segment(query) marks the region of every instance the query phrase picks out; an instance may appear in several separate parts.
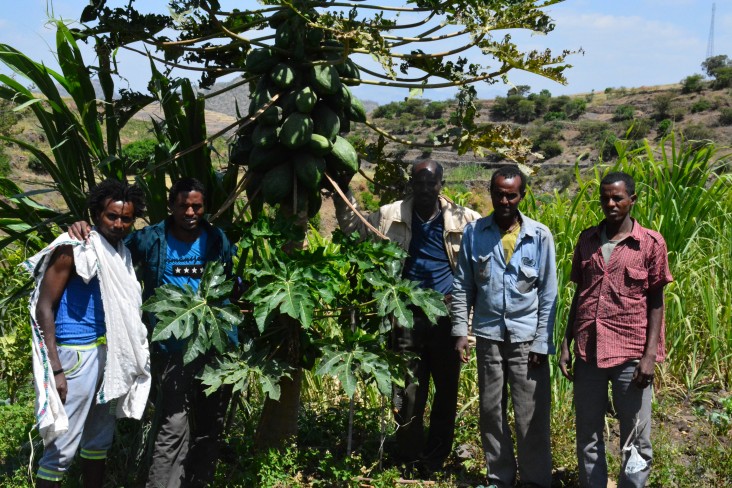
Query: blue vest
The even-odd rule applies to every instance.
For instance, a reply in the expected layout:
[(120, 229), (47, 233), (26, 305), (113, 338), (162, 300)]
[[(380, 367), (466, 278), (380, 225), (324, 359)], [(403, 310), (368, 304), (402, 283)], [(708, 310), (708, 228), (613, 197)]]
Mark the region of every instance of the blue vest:
[(105, 316), (102, 302), (99, 279), (95, 277), (91, 279), (89, 283), (85, 283), (79, 276), (74, 275), (67, 284), (59, 303), (55, 318), (57, 344), (87, 344), (93, 342), (106, 334)]

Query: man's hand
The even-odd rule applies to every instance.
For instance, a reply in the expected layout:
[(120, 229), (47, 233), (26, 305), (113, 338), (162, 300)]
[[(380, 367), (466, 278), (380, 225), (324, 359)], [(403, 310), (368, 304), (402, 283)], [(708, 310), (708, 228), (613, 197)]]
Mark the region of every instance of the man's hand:
[(66, 400), (68, 390), (67, 381), (64, 372), (62, 372), (54, 376), (56, 384), (56, 388), (60, 398), (64, 405)]
[(652, 385), (654, 376), (655, 366), (655, 357), (643, 356), (635, 369), (632, 380), (635, 385), (639, 388), (644, 389)]
[(541, 367), (545, 363), (548, 355), (534, 352), (529, 352), (528, 359), (528, 363), (529, 369), (533, 369)]
[(70, 225), (67, 231), (71, 237), (80, 241), (85, 241), (88, 237), (91, 231), (91, 227), (88, 222), (84, 221), (78, 221)]
[(461, 362), (468, 363), (470, 358), (469, 348), (469, 344), (467, 336), (462, 336), (457, 338), (455, 345), (455, 349), (458, 353), (460, 357)]
[(560, 351), (559, 366), (562, 375), (570, 381), (573, 382), (572, 363), (572, 358), (567, 339), (566, 340), (566, 336), (560, 347)]

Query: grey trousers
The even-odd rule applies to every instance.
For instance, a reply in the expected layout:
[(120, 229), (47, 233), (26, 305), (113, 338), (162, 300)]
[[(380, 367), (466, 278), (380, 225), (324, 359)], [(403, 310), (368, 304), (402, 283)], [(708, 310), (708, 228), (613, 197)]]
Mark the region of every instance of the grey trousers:
[(182, 362), (182, 352), (172, 354), (161, 354), (155, 358), (162, 373), (160, 377), (161, 401), (155, 405), (156, 416), (160, 415), (160, 424), (155, 441), (152, 462), (148, 476), (147, 488), (170, 488), (207, 486), (213, 479), (218, 458), (220, 438), (223, 431), (227, 409), (231, 396), (231, 388), (222, 388), (207, 397), (204, 392), (204, 386), (195, 377), (202, 369), (205, 358), (200, 358), (185, 366)]
[[(548, 361), (538, 368), (529, 369), (528, 359), (531, 343), (511, 343), (507, 341), (495, 341), (477, 337), (477, 356), (480, 402), (480, 430), (488, 471), (488, 483), (501, 487), (511, 487), (515, 483), (518, 463), (518, 472), (522, 484), (548, 488), (551, 484), (552, 470), (550, 435), (550, 375)], [(507, 407), (509, 388), (514, 410), (517, 451), (517, 460), (513, 452), (513, 441), (507, 418)]]
[[(634, 436), (632, 442), (642, 458), (648, 463), (646, 468), (636, 473), (626, 474), (626, 465), (629, 455), (628, 451), (622, 451), (622, 460), (618, 483), (618, 488), (644, 487), (649, 475), (652, 458), (652, 451), (650, 438), (652, 387), (641, 389), (632, 383), (632, 376), (638, 362), (632, 361), (610, 368), (600, 368), (577, 357), (574, 367), (574, 396), (576, 415), (577, 453), (581, 486), (595, 488), (607, 487), (608, 477), (604, 437), (605, 417), (608, 401), (608, 382), (611, 382), (613, 404), (619, 418), (621, 439), (621, 449), (630, 436)], [(634, 430), (637, 420), (639, 428)]]

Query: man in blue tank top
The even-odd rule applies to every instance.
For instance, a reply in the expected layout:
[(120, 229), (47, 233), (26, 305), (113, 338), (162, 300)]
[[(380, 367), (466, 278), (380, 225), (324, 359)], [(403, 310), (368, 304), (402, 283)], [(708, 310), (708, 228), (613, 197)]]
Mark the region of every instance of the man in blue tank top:
[[(150, 488), (189, 486), (206, 486), (213, 480), (225, 418), (231, 396), (231, 387), (223, 387), (209, 396), (204, 393), (205, 386), (196, 378), (211, 357), (203, 356), (183, 366), (184, 341), (171, 338), (165, 341), (153, 343), (153, 373), (158, 390), (155, 407), (159, 422), (147, 484)], [(188, 285), (197, 290), (206, 264), (210, 261), (223, 262), (227, 274), (231, 273), (233, 248), (223, 231), (204, 220), (206, 191), (203, 184), (194, 178), (182, 178), (175, 182), (169, 192), (168, 204), (170, 215), (163, 221), (135, 231), (125, 241), (143, 285), (142, 301), (152, 296), (159, 285), (172, 284), (182, 287)], [(84, 238), (86, 223), (78, 222), (69, 229), (70, 234)], [(156, 322), (153, 314), (146, 314), (146, 323), (151, 333)]]
[[(39, 330), (38, 342), (42, 360), (54, 379), (43, 376), (42, 387), (53, 383), (68, 421), (67, 429), (58, 426), (59, 435), (53, 432), (60, 416), (44, 431), (43, 420), (53, 408), (54, 392), (40, 401), (39, 421), (45, 445), (38, 469), (36, 487), (59, 487), (79, 447), (84, 486), (103, 486), (106, 453), (112, 443), (115, 423), (115, 411), (100, 392), (109, 378), (105, 373), (107, 364), (118, 349), (110, 344), (108, 359), (106, 335), (116, 323), (111, 320), (112, 309), (103, 293), (112, 295), (112, 301), (123, 302), (129, 291), (136, 313), (140, 341), (131, 345), (143, 356), (148, 354), (145, 330), (139, 318), (140, 292), (128, 254), (121, 241), (128, 233), (135, 219), (145, 212), (144, 192), (139, 188), (110, 178), (89, 191), (89, 208), (96, 224), (96, 230), (110, 246), (110, 260), (118, 259), (123, 263), (122, 274), (108, 281), (106, 271), (98, 271), (91, 277), (78, 275), (82, 270), (80, 244), (64, 234), (44, 251), (37, 262), (32, 257), (27, 266), (40, 283), (32, 297), (35, 307), (32, 311), (34, 330)], [(149, 380), (149, 355), (142, 362)], [(147, 390), (139, 401), (141, 413), (147, 398)], [(100, 259), (93, 266), (100, 268), (107, 262)], [(102, 246), (91, 253), (104, 252), (106, 248)], [(132, 370), (131, 384), (135, 382), (136, 373)], [(44, 388), (40, 388), (39, 400), (44, 393)], [(133, 290), (120, 290), (129, 286)], [(132, 316), (124, 320), (131, 322)], [(125, 271), (124, 262), (129, 264)]]

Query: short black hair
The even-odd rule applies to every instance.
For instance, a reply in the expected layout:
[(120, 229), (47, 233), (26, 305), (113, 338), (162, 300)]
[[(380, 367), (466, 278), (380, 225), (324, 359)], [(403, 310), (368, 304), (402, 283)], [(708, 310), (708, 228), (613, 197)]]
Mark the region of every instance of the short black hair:
[(444, 170), (441, 164), (433, 160), (423, 160), (413, 163), (411, 170), (411, 177), (416, 177), (415, 171), (418, 165), (423, 165), (428, 164), (434, 166), (435, 170), (435, 175), (439, 181), (442, 181), (444, 172)]
[(500, 176), (504, 177), (506, 179), (511, 179), (518, 176), (521, 180), (519, 191), (521, 196), (525, 196), (527, 181), (527, 176), (515, 165), (505, 165), (496, 170), (493, 174), (491, 178), (489, 190), (492, 192), (494, 188), (496, 179)]
[(119, 201), (132, 203), (134, 207), (134, 217), (138, 218), (144, 215), (146, 208), (146, 204), (144, 191), (137, 185), (131, 185), (126, 182), (113, 178), (108, 178), (90, 189), (88, 196), (88, 205), (92, 218), (96, 219), (98, 213), (104, 211), (104, 202), (108, 199), (115, 201)]
[(600, 186), (613, 184), (617, 182), (622, 182), (625, 184), (625, 188), (629, 196), (635, 195), (635, 182), (632, 176), (624, 172), (610, 172), (601, 179)]
[(197, 179), (190, 177), (184, 177), (177, 180), (172, 186), (169, 191), (169, 195), (168, 202), (171, 207), (174, 204), (179, 193), (187, 193), (194, 191), (201, 193), (205, 201), (206, 193), (204, 185)]

